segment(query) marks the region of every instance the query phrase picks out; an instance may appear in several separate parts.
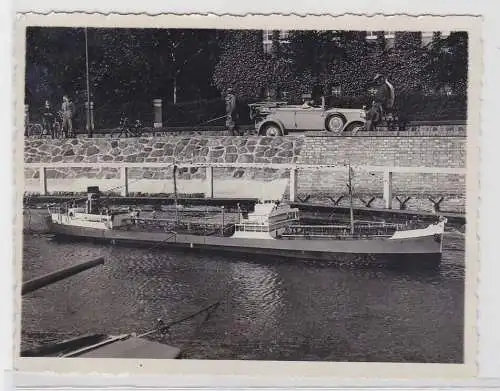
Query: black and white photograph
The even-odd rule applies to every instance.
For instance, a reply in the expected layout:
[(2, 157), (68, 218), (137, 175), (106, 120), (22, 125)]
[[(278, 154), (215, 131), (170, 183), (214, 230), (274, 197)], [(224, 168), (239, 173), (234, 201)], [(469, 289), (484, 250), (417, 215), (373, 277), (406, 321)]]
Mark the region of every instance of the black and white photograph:
[(126, 25), (89, 17), (65, 23), (28, 23), (22, 27), (22, 89), (18, 104), (19, 174), (19, 359), (44, 363), (121, 359), (142, 360), (340, 363), (443, 364), (437, 373), (474, 373), (475, 337), (474, 290), (478, 258), (475, 241), (477, 182), (476, 151), (478, 128), (469, 108), (479, 103), (473, 85), (471, 50), (478, 40), (465, 23), (406, 24), (393, 19), (384, 22), (330, 23), (274, 23), (265, 20), (250, 29), (233, 23), (190, 23)]

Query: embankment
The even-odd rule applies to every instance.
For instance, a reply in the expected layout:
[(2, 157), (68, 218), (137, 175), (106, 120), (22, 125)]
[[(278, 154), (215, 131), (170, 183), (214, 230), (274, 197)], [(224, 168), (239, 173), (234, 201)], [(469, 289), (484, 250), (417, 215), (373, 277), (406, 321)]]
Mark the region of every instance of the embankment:
[[(304, 142), (304, 138), (234, 137), (184, 137), (169, 136), (165, 137), (133, 138), (115, 140), (107, 138), (60, 140), (25, 140), (25, 163), (46, 163), (48, 167), (51, 163), (68, 165), (68, 167), (48, 168), (46, 172), (47, 188), (49, 192), (82, 192), (90, 185), (98, 185), (102, 190), (113, 189), (119, 193), (123, 182), (120, 178), (120, 169), (105, 167), (110, 163), (192, 163), (294, 163), (300, 154)], [(215, 197), (265, 197), (280, 198), (288, 184), (288, 174), (285, 170), (263, 169), (215, 168), (213, 172)], [(148, 194), (173, 192), (173, 172), (173, 168), (132, 168), (128, 170), (129, 192)], [(180, 168), (177, 174), (178, 191), (182, 193), (197, 193), (206, 191), (206, 170), (202, 168)], [(39, 170), (25, 167), (25, 192), (36, 193), (40, 190)], [(72, 163), (99, 163), (98, 167), (70, 167)]]
[[(98, 185), (103, 190), (114, 189), (118, 194), (123, 183), (119, 168), (105, 167), (110, 163), (215, 163), (265, 163), (334, 164), (349, 162), (353, 165), (362, 165), (396, 167), (429, 167), (464, 168), (466, 164), (466, 136), (430, 135), (425, 136), (395, 133), (389, 136), (306, 137), (302, 136), (291, 136), (274, 138), (251, 136), (232, 137), (228, 136), (170, 136), (121, 139), (102, 138), (88, 139), (82, 138), (67, 140), (25, 139), (25, 164), (36, 163), (46, 164), (47, 189), (49, 193), (64, 192), (82, 192), (90, 185)], [(444, 211), (464, 212), (465, 176), (457, 174), (447, 174), (393, 173), (394, 208), (398, 208), (401, 202), (411, 197), (404, 206), (409, 209), (433, 210), (433, 201), (445, 197), (440, 206)], [(289, 174), (286, 170), (269, 169), (213, 168), (214, 197), (266, 197), (279, 198), (288, 186)], [(336, 199), (346, 194), (346, 172), (307, 171), (300, 170), (297, 179), (297, 191), (300, 198), (311, 196), (310, 201), (329, 202), (328, 197)], [(129, 192), (148, 194), (173, 192), (172, 168), (130, 168), (128, 172)], [(383, 174), (356, 172), (353, 179), (353, 187), (356, 194), (355, 204), (361, 206), (374, 197), (371, 206), (382, 208)], [(182, 193), (199, 193), (207, 190), (207, 174), (204, 168), (180, 168), (177, 175), (178, 191)], [(25, 192), (36, 193), (40, 191), (39, 169), (25, 167)], [(70, 167), (72, 163), (100, 163), (97, 167)], [(50, 168), (50, 164), (58, 164), (58, 168)], [(338, 204), (343, 205), (347, 200), (343, 199)]]

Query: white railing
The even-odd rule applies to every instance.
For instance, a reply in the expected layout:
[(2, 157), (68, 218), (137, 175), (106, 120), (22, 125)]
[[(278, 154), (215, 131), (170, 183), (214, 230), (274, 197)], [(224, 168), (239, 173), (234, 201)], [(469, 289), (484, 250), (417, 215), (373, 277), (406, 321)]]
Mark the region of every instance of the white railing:
[[(179, 163), (174, 164), (179, 168), (206, 168), (206, 186), (205, 195), (212, 199), (214, 195), (214, 187), (213, 168), (236, 168), (288, 170), (290, 174), (289, 185), (289, 200), (293, 202), (297, 201), (297, 173), (302, 170), (309, 171), (316, 170), (334, 172), (347, 172), (346, 164), (320, 164), (314, 165), (308, 164), (286, 163)], [(119, 188), (122, 196), (129, 196), (129, 187), (128, 170), (134, 168), (172, 168), (174, 163), (104, 163), (25, 163), (24, 168), (29, 169), (39, 169), (40, 195), (48, 195), (46, 170), (57, 168), (113, 168), (120, 169), (120, 179), (123, 183)], [(352, 165), (353, 172), (383, 173), (383, 196), (386, 208), (392, 208), (393, 190), (392, 192), (393, 173), (450, 174), (459, 175), (466, 175), (466, 168), (435, 167), (387, 166), (357, 165)]]

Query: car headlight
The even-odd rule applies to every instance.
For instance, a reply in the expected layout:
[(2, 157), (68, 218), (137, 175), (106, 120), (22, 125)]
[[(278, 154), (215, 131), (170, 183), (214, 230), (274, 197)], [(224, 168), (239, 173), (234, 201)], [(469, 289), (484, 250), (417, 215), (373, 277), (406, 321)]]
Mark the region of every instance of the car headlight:
[(364, 119), (365, 117), (366, 119), (366, 112), (363, 110), (361, 110), (360, 115), (360, 117)]

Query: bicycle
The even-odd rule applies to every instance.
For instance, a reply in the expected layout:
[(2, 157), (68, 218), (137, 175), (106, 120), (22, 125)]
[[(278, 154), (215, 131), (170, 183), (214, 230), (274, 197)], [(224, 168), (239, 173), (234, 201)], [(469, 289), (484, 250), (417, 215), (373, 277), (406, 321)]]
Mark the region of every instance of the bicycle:
[(25, 135), (26, 137), (30, 137), (37, 136), (42, 137), (43, 135), (44, 130), (42, 124), (38, 123), (29, 123), (25, 125)]
[(120, 124), (117, 130), (119, 131), (118, 138), (120, 138), (123, 134), (126, 137), (138, 137), (142, 136), (143, 132), (143, 126), (140, 120), (136, 120), (133, 124), (130, 124), (128, 117), (123, 114), (120, 119)]

